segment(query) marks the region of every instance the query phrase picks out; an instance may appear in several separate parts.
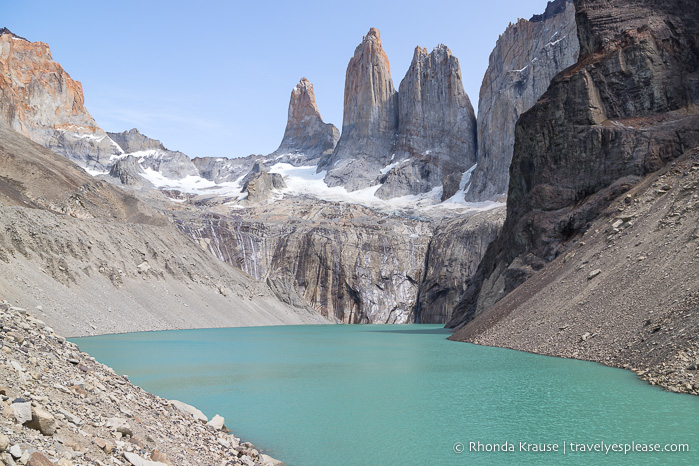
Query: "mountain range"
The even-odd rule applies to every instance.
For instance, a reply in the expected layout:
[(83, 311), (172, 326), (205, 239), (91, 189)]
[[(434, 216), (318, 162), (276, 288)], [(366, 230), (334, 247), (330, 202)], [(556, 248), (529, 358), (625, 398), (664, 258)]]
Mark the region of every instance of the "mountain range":
[[(116, 134), (101, 129), (87, 111), (81, 85), (51, 58), (49, 46), (0, 30), (0, 113), (3, 162), (0, 189), (5, 230), (0, 233), (0, 266), (6, 268), (0, 291), (12, 300), (54, 299), (54, 321), (65, 321), (64, 333), (77, 335), (122, 330), (111, 317), (115, 311), (150, 329), (283, 322), (442, 323), (458, 330), (451, 338), (630, 366), (671, 389), (696, 393), (699, 388), (686, 360), (698, 357), (697, 190), (699, 131), (699, 19), (687, 0), (664, 0), (650, 4), (641, 0), (554, 0), (541, 15), (511, 24), (496, 43), (480, 91), (477, 117), (462, 84), (460, 64), (445, 44), (429, 50), (418, 46), (403, 80), (396, 90), (378, 29), (372, 27), (359, 43), (346, 69), (342, 130), (322, 120), (311, 83), (303, 77), (291, 92), (286, 129), (278, 149), (271, 154), (232, 158), (189, 157), (133, 129)], [(123, 310), (97, 306), (93, 321), (67, 309), (86, 309), (93, 293), (123, 302)], [(221, 309), (244, 302), (256, 310), (226, 314)], [(659, 349), (650, 355), (642, 350), (655, 342)], [(211, 311), (191, 313), (200, 302)], [(37, 181), (45, 178), (59, 180), (47, 187)], [(152, 296), (169, 296), (160, 305)], [(662, 249), (675, 251), (670, 260)]]

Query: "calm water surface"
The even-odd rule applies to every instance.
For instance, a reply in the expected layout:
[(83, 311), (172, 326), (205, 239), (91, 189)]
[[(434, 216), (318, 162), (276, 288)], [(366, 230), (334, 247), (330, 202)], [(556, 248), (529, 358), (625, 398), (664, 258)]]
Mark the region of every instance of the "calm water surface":
[[(73, 339), (81, 348), (148, 391), (198, 406), (208, 417), (220, 413), (233, 433), (289, 465), (440, 464), (699, 464), (699, 398), (665, 392), (638, 380), (633, 373), (588, 362), (547, 357), (501, 349), (447, 341), (448, 332), (435, 325), (393, 325), (381, 326), (339, 325), (335, 326), (295, 326), (149, 332)], [(690, 453), (571, 453), (570, 443), (628, 443), (689, 444)], [(515, 445), (515, 452), (469, 452), (470, 443)], [(519, 442), (558, 444), (559, 452), (540, 453), (519, 451)], [(464, 452), (454, 453), (454, 444), (463, 443)]]

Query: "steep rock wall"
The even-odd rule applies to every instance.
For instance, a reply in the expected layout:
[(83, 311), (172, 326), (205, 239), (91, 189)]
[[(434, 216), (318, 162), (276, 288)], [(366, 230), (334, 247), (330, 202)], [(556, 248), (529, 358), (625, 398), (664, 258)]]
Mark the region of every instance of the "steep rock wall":
[(507, 190), (515, 137), (515, 125), (520, 115), (533, 106), (549, 86), (552, 79), (558, 72), (572, 65), (577, 61), (579, 50), (575, 20), (575, 9), (571, 0), (556, 0), (549, 3), (544, 14), (534, 16), (529, 20), (521, 19), (510, 25), (499, 38), (490, 56), (488, 68), (484, 76), (480, 91), (478, 107), (478, 165), (471, 178), (471, 183), (465, 197), (469, 201), (482, 201), (503, 196)]
[(556, 76), (548, 90), (535, 106), (518, 121), (507, 206), (507, 217), (502, 232), (490, 247), (463, 299), (456, 308), (450, 326), (461, 327), (524, 282), (530, 275), (562, 252), (612, 201), (647, 175), (699, 144), (699, 18), (689, 2), (680, 0), (649, 2), (638, 0), (615, 0), (602, 3), (589, 0), (575, 0), (581, 54), (577, 64)]
[(385, 199), (411, 194), (423, 193), (441, 185), (445, 176), (454, 173), (463, 173), (476, 162), (476, 118), (469, 99), (463, 88), (459, 63), (446, 46), (441, 44), (428, 54), (425, 48), (417, 47), (409, 69), (399, 88), (398, 101), (398, 120), (399, 124), (393, 159), (395, 165), (381, 179), (382, 185), (375, 195)]
[(41, 145), (74, 161), (83, 167), (99, 171), (105, 171), (112, 156), (119, 155), (123, 152), (96, 123), (84, 106), (84, 98), (81, 83), (73, 80), (65, 70), (53, 60), (48, 45), (40, 42), (30, 42), (4, 29), (0, 35), (0, 121)]
[(285, 162), (297, 165), (316, 165), (321, 157), (326, 157), (331, 155), (340, 137), (339, 130), (332, 124), (323, 122), (315, 100), (315, 96), (312, 83), (304, 77), (300, 81), (292, 91), (289, 104), (287, 123), (283, 138), (278, 149), (270, 155), (277, 162)]

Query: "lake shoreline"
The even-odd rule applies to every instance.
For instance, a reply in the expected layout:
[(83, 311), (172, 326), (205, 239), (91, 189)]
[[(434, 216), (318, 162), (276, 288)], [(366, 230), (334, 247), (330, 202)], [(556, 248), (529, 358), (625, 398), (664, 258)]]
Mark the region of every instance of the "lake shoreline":
[(210, 421), (194, 407), (147, 392), (86, 353), (80, 351), (77, 345), (56, 334), (53, 329), (23, 309), (0, 302), (2, 325), (0, 359), (1, 400), (0, 422), (4, 426), (0, 435), (0, 458), (4, 463), (80, 465), (113, 463), (156, 466), (172, 464), (211, 464), (278, 465), (285, 464), (260, 452), (254, 445), (228, 433), (223, 417), (215, 416)]

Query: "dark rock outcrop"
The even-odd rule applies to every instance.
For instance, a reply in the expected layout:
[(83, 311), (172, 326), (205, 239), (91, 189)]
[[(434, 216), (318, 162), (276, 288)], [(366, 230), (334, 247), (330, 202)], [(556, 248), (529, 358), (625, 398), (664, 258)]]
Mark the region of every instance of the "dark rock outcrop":
[(144, 172), (143, 168), (139, 164), (137, 159), (132, 155), (128, 155), (116, 161), (110, 168), (109, 175), (114, 178), (117, 178), (122, 185), (134, 187), (142, 187), (150, 184), (142, 176)]
[(430, 222), (393, 216), (379, 219), (375, 211), (361, 206), (304, 200), (285, 200), (246, 209), (245, 215), (218, 216), (211, 218), (181, 219), (180, 228), (224, 261), (267, 283), (271, 288), (279, 291), (281, 300), (292, 302), (299, 298), (324, 316), (334, 317), (346, 323), (410, 323), (414, 321), (414, 311), (424, 267), (424, 259), (432, 229)]
[(281, 175), (277, 173), (270, 173), (262, 169), (258, 161), (250, 172), (243, 180), (242, 192), (248, 193), (247, 200), (254, 202), (259, 202), (269, 199), (274, 189), (281, 189), (286, 186)]
[(289, 104), (287, 124), (282, 142), (277, 150), (270, 155), (277, 162), (286, 162), (297, 166), (317, 164), (320, 158), (330, 156), (334, 149), (340, 136), (338, 129), (332, 124), (323, 122), (315, 100), (315, 96), (312, 83), (303, 77), (292, 91)]
[(533, 108), (521, 116), (517, 124), (505, 223), (502, 232), (490, 247), (463, 299), (456, 308), (450, 327), (462, 326), (522, 283), (533, 273), (562, 252), (613, 200), (646, 176), (699, 144), (699, 18), (692, 2), (677, 0), (650, 2), (639, 0), (613, 0), (602, 3), (590, 0), (575, 0), (576, 18), (581, 53), (578, 63), (557, 75), (546, 93)]
[(446, 46), (440, 44), (430, 54), (422, 47), (416, 47), (410, 68), (400, 85), (398, 99), (398, 132), (393, 159), (397, 164), (382, 177), (382, 185), (377, 192), (377, 196), (386, 199), (409, 194), (423, 193), (441, 185), (445, 176), (454, 173), (463, 173), (476, 162), (476, 118), (469, 99), (463, 88), (459, 63)]
[(556, 0), (548, 3), (544, 15), (536, 15), (529, 20), (520, 19), (517, 23), (511, 24), (499, 38), (489, 60), (489, 64), (480, 89), (478, 117), (478, 165), (472, 176), (470, 186), (466, 194), (466, 201), (482, 201), (503, 196), (507, 190), (515, 136), (515, 125), (520, 115), (531, 107), (546, 90), (555, 75), (577, 61), (579, 48), (575, 20), (575, 9), (571, 0)]
[(391, 78), (389, 61), (382, 47), (379, 30), (372, 27), (355, 52), (349, 63), (346, 73), (342, 134), (332, 156), (319, 165), (318, 171), (327, 170), (325, 181), (330, 186), (343, 186), (351, 191), (377, 184), (381, 169), (388, 165), (390, 161), (396, 133), (398, 129), (397, 95)]

